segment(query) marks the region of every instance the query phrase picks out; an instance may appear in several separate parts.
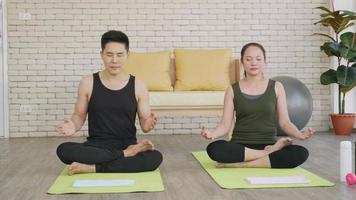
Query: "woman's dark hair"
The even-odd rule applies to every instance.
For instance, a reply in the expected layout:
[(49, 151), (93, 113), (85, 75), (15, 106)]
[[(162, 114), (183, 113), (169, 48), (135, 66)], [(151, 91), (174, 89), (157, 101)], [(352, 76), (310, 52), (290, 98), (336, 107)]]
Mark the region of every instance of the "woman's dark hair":
[(244, 45), (241, 50), (241, 60), (242, 60), (246, 50), (248, 50), (246, 49), (252, 46), (258, 47), (263, 53), (264, 59), (266, 59), (266, 52), (264, 48), (261, 44), (257, 43), (249, 43), (245, 45)]
[[(264, 60), (266, 60), (266, 52), (264, 48), (261, 44), (257, 43), (252, 43), (254, 42), (246, 44), (242, 47), (241, 52), (241, 56), (240, 58), (242, 63), (243, 61), (243, 59), (245, 52), (249, 47), (254, 46), (259, 48), (263, 53)], [(246, 72), (244, 72), (245, 78), (246, 76)]]
[(101, 46), (102, 50), (104, 50), (107, 43), (111, 42), (115, 42), (122, 43), (124, 44), (127, 51), (129, 51), (129, 41), (128, 36), (124, 33), (120, 31), (110, 30), (103, 34), (101, 38)]

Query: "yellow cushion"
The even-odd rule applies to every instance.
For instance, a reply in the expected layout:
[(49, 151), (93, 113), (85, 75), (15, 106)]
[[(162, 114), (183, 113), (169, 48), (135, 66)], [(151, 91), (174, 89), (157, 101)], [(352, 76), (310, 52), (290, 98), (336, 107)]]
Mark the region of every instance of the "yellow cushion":
[(146, 83), (149, 91), (171, 91), (173, 90), (170, 77), (170, 51), (162, 51), (160, 52), (154, 52), (140, 53), (130, 52), (128, 59), (125, 64), (125, 68), (127, 72), (135, 76)]
[(229, 74), (229, 70), (231, 61), (232, 51), (231, 49), (198, 50), (189, 49), (175, 49), (174, 51), (176, 71), (176, 80), (174, 90), (179, 91), (191, 91), (195, 90), (206, 91), (204, 90), (213, 91), (221, 91), (226, 89), (230, 83)]

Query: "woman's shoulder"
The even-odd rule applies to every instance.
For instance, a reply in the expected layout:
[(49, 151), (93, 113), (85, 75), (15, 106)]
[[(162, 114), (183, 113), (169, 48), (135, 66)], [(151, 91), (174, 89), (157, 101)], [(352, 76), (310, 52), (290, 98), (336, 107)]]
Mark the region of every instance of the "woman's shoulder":
[(283, 86), (282, 83), (276, 80), (270, 79), (269, 78), (269, 82), (271, 82), (274, 86), (276, 89), (280, 89), (284, 87)]
[(282, 83), (278, 81), (274, 80), (273, 79), (274, 83), (274, 89), (277, 96), (277, 98), (282, 91), (284, 94), (284, 88)]
[(240, 80), (238, 81), (237, 81), (230, 85), (229, 86), (227, 89), (228, 90), (234, 91), (234, 92), (238, 90), (239, 90), (240, 85), (239, 87), (241, 80)]

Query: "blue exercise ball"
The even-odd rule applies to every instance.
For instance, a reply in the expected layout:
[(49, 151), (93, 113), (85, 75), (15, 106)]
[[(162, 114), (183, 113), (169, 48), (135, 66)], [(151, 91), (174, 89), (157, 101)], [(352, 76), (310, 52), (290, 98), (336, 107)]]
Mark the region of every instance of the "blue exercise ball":
[[(304, 128), (310, 119), (312, 114), (313, 108), (313, 100), (310, 92), (306, 86), (302, 82), (295, 78), (287, 76), (278, 76), (271, 79), (281, 82), (285, 89), (287, 105), (289, 117), (292, 123), (296, 125), (296, 127), (300, 130)], [(286, 135), (280, 128), (277, 121), (277, 135), (281, 136), (282, 135)]]

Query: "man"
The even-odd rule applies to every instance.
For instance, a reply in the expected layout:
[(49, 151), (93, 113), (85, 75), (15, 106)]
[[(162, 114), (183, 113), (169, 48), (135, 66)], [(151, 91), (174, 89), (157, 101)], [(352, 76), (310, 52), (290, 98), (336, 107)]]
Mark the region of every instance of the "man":
[(162, 161), (162, 155), (159, 151), (155, 150), (152, 141), (146, 140), (137, 143), (135, 121), (137, 112), (139, 118), (140, 126), (144, 133), (148, 132), (154, 128), (156, 123), (156, 117), (151, 111), (149, 106), (148, 91), (146, 85), (141, 81), (124, 71), (123, 67), (128, 57), (129, 51), (129, 39), (122, 31), (108, 31), (102, 35), (101, 42), (101, 52), (100, 52), (104, 67), (102, 71), (83, 77), (79, 84), (78, 95), (74, 112), (70, 118), (65, 118), (63, 123), (56, 127), (57, 132), (65, 136), (71, 136), (81, 129), (88, 115), (89, 136), (86, 142), (82, 143), (67, 142), (60, 145), (57, 149), (57, 154), (61, 161), (70, 165), (68, 169), (68, 174), (71, 175), (78, 173), (87, 173), (134, 172), (138, 172), (156, 170)]

